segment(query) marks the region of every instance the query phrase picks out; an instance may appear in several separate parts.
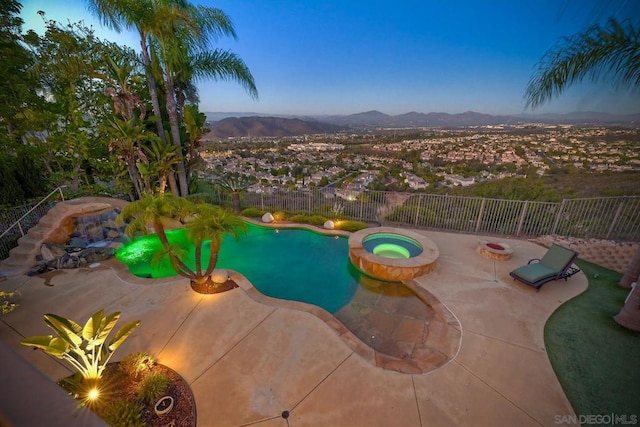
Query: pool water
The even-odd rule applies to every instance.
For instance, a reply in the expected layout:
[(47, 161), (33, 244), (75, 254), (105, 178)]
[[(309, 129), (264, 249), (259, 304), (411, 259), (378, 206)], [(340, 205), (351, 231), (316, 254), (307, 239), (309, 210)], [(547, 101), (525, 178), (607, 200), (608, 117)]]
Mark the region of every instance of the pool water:
[[(359, 285), (361, 274), (349, 261), (347, 238), (325, 235), (302, 229), (277, 229), (248, 224), (248, 232), (237, 240), (228, 235), (224, 236), (216, 268), (223, 268), (237, 271), (244, 275), (260, 292), (271, 297), (304, 302), (320, 306), (331, 313), (335, 313), (351, 300)], [(158, 278), (177, 275), (166, 258), (158, 265), (151, 261), (154, 255), (162, 246), (156, 235), (148, 235), (134, 240), (122, 246), (116, 255), (119, 260), (127, 265), (131, 273), (137, 276)], [(194, 247), (188, 242), (184, 229), (167, 231), (167, 237), (172, 244), (183, 246), (187, 254), (188, 265), (193, 269)], [(211, 246), (205, 244), (202, 257), (204, 266), (208, 260)]]
[(387, 233), (377, 233), (367, 236), (362, 242), (363, 248), (369, 252), (382, 257), (394, 259), (404, 259), (417, 256), (423, 251), (422, 246), (416, 241), (408, 237), (397, 234)]

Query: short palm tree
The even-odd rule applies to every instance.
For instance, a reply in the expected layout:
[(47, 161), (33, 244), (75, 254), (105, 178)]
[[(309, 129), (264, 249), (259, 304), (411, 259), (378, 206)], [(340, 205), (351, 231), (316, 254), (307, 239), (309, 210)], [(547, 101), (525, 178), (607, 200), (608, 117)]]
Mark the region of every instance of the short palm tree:
[[(139, 232), (148, 233), (152, 232), (156, 233), (164, 249), (163, 255), (168, 256), (170, 262), (177, 274), (190, 280), (192, 289), (200, 293), (216, 293), (217, 289), (211, 277), (216, 265), (223, 234), (228, 233), (237, 238), (246, 226), (239, 216), (228, 210), (202, 203), (197, 204), (187, 199), (177, 197), (170, 193), (156, 196), (147, 196), (124, 207), (119, 217), (120, 221), (129, 222), (124, 232), (130, 237)], [(184, 224), (187, 229), (187, 237), (195, 246), (195, 268), (191, 269), (184, 258), (184, 252), (169, 241), (166, 234), (167, 225), (177, 222)], [(202, 250), (205, 243), (211, 241), (211, 253), (205, 270), (202, 265)]]
[(233, 209), (236, 213), (240, 213), (241, 209), (240, 198), (240, 192), (248, 188), (250, 184), (238, 177), (230, 176), (225, 176), (220, 178), (215, 181), (218, 186), (231, 193), (232, 199), (232, 205)]

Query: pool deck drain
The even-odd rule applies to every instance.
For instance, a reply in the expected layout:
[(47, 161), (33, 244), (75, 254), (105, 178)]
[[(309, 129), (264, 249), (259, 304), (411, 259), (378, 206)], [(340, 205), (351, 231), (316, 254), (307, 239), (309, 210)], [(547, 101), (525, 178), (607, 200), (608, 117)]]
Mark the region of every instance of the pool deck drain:
[[(505, 240), (515, 250), (512, 259), (496, 264), (474, 252), (480, 236), (417, 231), (433, 239), (440, 251), (437, 269), (415, 282), (438, 298), (461, 321), (461, 348), (451, 361), (426, 374), (405, 374), (378, 368), (353, 350), (322, 318), (294, 307), (273, 306), (256, 302), (243, 288), (216, 295), (195, 295), (185, 279), (124, 279), (106, 262), (96, 269), (69, 270), (50, 279), (51, 286), (45, 286), (43, 277), (13, 276), (0, 283), (0, 290), (19, 289), (22, 295), (19, 309), (3, 317), (0, 323), (0, 340), (54, 381), (70, 371), (56, 359), (18, 344), (22, 337), (48, 332), (41, 315), (51, 312), (78, 320), (85, 319), (98, 309), (123, 311), (123, 322), (140, 318), (141, 325), (116, 353), (117, 360), (134, 351), (147, 351), (187, 379), (195, 394), (199, 426), (282, 425), (310, 426), (325, 425), (441, 426), (446, 425), (553, 425), (557, 417), (574, 413), (554, 374), (544, 348), (543, 324), (558, 306), (587, 289), (587, 281), (583, 274), (545, 286), (539, 293), (510, 279), (508, 272), (545, 253), (546, 249), (527, 241)], [(409, 337), (419, 332), (410, 320), (397, 329), (396, 336)], [(288, 410), (288, 421), (280, 415)]]

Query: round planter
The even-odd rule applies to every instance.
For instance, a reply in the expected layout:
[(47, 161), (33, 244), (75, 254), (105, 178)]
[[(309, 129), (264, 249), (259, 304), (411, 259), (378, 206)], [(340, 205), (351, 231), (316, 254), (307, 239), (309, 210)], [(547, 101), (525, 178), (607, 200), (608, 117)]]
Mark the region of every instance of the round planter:
[(166, 414), (171, 411), (173, 407), (174, 401), (173, 397), (169, 396), (164, 396), (158, 400), (154, 406), (154, 410), (156, 414), (160, 416)]

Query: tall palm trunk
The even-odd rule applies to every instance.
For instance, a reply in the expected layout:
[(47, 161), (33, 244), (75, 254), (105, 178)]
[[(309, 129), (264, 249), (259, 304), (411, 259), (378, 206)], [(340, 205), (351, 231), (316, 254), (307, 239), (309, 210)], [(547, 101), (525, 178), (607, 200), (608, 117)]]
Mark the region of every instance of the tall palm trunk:
[(218, 236), (214, 236), (211, 241), (210, 254), (209, 262), (206, 270), (204, 274), (206, 276), (211, 276), (216, 266), (221, 245), (221, 238)]
[(180, 148), (179, 158), (179, 162), (177, 163), (178, 181), (180, 192), (182, 196), (188, 195), (188, 184), (184, 159), (182, 155), (182, 147), (180, 133), (179, 121), (173, 81), (173, 80), (168, 70), (165, 80), (166, 88), (166, 100), (167, 112), (169, 116), (169, 120), (172, 138), (175, 145)]
[[(194, 273), (190, 270), (188, 266), (172, 253), (170, 251), (169, 258), (171, 263), (176, 273), (193, 281), (197, 278)], [(171, 247), (165, 232), (163, 224), (160, 222), (154, 222), (154, 228), (156, 233), (161, 243), (165, 249), (169, 250)]]
[(162, 115), (158, 95), (156, 81), (151, 68), (151, 59), (149, 55), (146, 37), (143, 31), (139, 30), (143, 61), (149, 89), (154, 114), (157, 118), (156, 125), (158, 134), (164, 144), (166, 140), (162, 119)]

